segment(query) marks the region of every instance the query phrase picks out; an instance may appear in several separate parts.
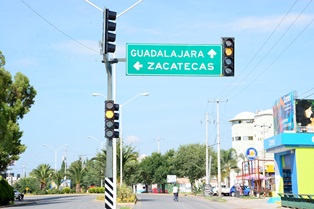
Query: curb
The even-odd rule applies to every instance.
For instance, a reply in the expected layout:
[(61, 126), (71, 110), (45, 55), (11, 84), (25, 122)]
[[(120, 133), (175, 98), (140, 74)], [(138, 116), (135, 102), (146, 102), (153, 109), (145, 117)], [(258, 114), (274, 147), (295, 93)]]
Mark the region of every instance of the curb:
[(35, 202), (24, 202), (22, 201), (18, 203), (15, 202), (12, 204), (0, 206), (0, 208), (12, 207), (16, 207), (22, 205), (26, 205), (38, 203), (34, 201)]

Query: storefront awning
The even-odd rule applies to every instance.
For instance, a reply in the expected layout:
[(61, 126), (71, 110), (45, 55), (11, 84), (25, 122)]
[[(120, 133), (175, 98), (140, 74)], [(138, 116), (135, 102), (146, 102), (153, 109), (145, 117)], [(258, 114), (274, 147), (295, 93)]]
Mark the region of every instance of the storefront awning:
[(246, 180), (253, 180), (251, 179), (258, 180), (263, 180), (267, 178), (264, 176), (264, 175), (256, 173), (252, 174), (248, 174), (240, 175), (236, 176), (236, 179), (239, 180), (243, 179)]

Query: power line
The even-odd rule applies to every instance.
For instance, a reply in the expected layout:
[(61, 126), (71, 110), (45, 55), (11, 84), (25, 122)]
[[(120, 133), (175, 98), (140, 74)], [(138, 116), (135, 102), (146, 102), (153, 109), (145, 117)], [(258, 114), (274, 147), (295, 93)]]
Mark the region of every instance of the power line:
[[(302, 94), (304, 95), (309, 92), (313, 90), (314, 88), (314, 87), (308, 90), (304, 93)], [(314, 94), (314, 93), (313, 93), (305, 97), (305, 95), (303, 99), (307, 98), (312, 95)]]
[(314, 93), (311, 94), (303, 98), (304, 99), (305, 99), (313, 95), (314, 95)]
[[(298, 35), (299, 36), (296, 36), (294, 40), (283, 50), (281, 52), (266, 68), (252, 80), (251, 81), (245, 88), (246, 88), (253, 84), (254, 82), (255, 81), (263, 74), (278, 60), (287, 50), (303, 33), (313, 22), (314, 21), (314, 17), (310, 22)], [(234, 97), (236, 96), (244, 90), (244, 89), (243, 87), (242, 91), (238, 92), (238, 94), (234, 95)]]
[[(264, 42), (262, 45), (254, 55), (248, 63), (243, 69), (238, 76), (242, 76), (241, 75), (248, 67), (253, 61), (265, 46), (268, 42), (270, 39), (274, 34), (282, 23), (286, 18), (291, 11), (293, 7), (294, 7), (297, 2), (297, 0), (295, 0), (294, 4), (292, 5), (286, 13), (285, 15), (277, 25), (276, 27)], [(246, 78), (253, 72), (255, 68), (252, 69), (240, 82), (240, 84), (243, 83)], [(218, 95), (220, 95), (232, 85), (236, 79), (235, 79)], [(232, 88), (231, 91), (228, 92), (227, 95), (231, 93), (231, 92), (235, 90), (235, 88)]]
[[(232, 97), (235, 97), (242, 92), (251, 85), (274, 64), (289, 47), (297, 40), (297, 38), (310, 26), (314, 19), (311, 20), (309, 24), (305, 27), (287, 47), (283, 50), (281, 52), (271, 63), (268, 67), (267, 67), (259, 74), (253, 79), (252, 79), (250, 83), (243, 88), (236, 94)], [(303, 9), (301, 12), (294, 20), (287, 29), (276, 42), (268, 51), (263, 57), (257, 64), (254, 68), (255, 70), (265, 58), (275, 47), (285, 35), (291, 28), (303, 13), (307, 7), (311, 4), (312, 0), (303, 8)], [(233, 90), (236, 88), (232, 89)]]
[(90, 50), (99, 54), (99, 51), (93, 49), (87, 46), (73, 38), (69, 35), (67, 34), (56, 26), (49, 21), (40, 14), (29, 5), (23, 0), (19, 0), (24, 4), (32, 11), (47, 23), (54, 28), (59, 32), (68, 38), (80, 45)]

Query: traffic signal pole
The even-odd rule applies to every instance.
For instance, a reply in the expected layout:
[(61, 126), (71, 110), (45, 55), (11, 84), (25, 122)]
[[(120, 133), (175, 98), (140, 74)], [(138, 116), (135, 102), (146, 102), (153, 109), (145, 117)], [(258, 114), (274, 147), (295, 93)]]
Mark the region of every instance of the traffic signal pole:
[[(114, 164), (113, 163), (113, 139), (106, 137), (106, 158), (105, 179), (105, 209), (116, 209), (116, 182), (114, 181), (113, 168)], [(102, 45), (103, 61), (105, 64), (106, 69), (107, 73), (107, 98), (108, 100), (112, 100), (112, 67), (110, 62), (109, 61), (109, 57), (108, 53), (106, 49), (107, 39), (106, 35), (107, 31), (107, 10), (108, 9), (104, 8), (103, 13), (103, 26)]]
[[(122, 15), (131, 9), (143, 0), (138, 1), (130, 7), (118, 15), (116, 13), (105, 8), (103, 10), (88, 0), (84, 0), (93, 6), (98, 10), (103, 12), (103, 24), (102, 45), (101, 43), (103, 59), (102, 61), (105, 65), (107, 73), (107, 100), (116, 100), (115, 96), (116, 86), (115, 77), (113, 77), (113, 70), (115, 76), (115, 65), (113, 69), (111, 64), (115, 64), (119, 62), (125, 62), (126, 58), (116, 58), (115, 53), (115, 43), (108, 43), (111, 42), (115, 42), (116, 34), (108, 32), (115, 32), (116, 28), (114, 27), (116, 26), (115, 22), (116, 18)], [(112, 154), (116, 152), (116, 147), (115, 138), (106, 137), (106, 157), (105, 180), (105, 209), (116, 209), (116, 156)], [(108, 53), (113, 53), (113, 59), (109, 60)]]

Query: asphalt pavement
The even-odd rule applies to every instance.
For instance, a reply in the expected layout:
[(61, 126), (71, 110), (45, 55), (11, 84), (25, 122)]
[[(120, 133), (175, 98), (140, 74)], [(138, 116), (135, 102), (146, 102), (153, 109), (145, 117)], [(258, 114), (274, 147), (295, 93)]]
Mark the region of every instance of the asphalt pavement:
[[(222, 208), (227, 206), (227, 208), (234, 209), (277, 209), (284, 208), (281, 205), (280, 201), (278, 202), (269, 203), (269, 198), (240, 198), (227, 196), (221, 198), (225, 200), (225, 202), (221, 202), (222, 206)], [(134, 208), (136, 204), (118, 204), (117, 207), (118, 209), (122, 207), (122, 206), (126, 206), (130, 208)], [(204, 196), (200, 196), (188, 195), (196, 199), (200, 199), (205, 200)], [(207, 200), (209, 204), (216, 199), (210, 200), (211, 199)], [(161, 194), (155, 194), (158, 195), (163, 195)]]
[[(231, 209), (278, 209), (282, 208), (280, 202), (271, 203), (267, 203), (269, 202), (269, 198), (261, 199), (263, 198), (243, 198), (231, 197), (225, 196), (227, 197), (221, 197), (226, 201), (221, 203), (224, 206), (226, 206)], [(36, 204), (36, 201), (32, 200), (25, 199), (22, 201), (16, 201), (15, 204), (7, 206), (0, 206), (0, 208), (12, 207), (17, 206), (29, 204)], [(117, 205), (117, 209), (124, 207), (134, 208), (137, 204), (127, 203), (123, 203), (125, 204), (118, 203)], [(199, 196), (189, 195), (189, 197), (195, 199), (195, 200), (200, 199), (200, 201), (204, 201), (205, 199), (203, 196)], [(215, 199), (211, 200), (207, 200), (209, 203)], [(161, 194), (154, 194), (157, 195), (163, 195)]]

